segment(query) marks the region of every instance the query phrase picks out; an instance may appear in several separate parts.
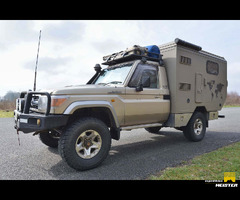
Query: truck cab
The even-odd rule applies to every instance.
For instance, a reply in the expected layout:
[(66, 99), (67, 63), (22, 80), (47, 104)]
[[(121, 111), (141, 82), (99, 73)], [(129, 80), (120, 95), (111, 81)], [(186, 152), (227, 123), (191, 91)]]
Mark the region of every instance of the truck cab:
[(109, 94), (117, 95), (115, 98), (115, 102), (111, 102), (115, 110), (120, 106), (122, 111), (124, 111), (122, 118), (118, 118), (121, 127), (123, 128), (127, 126), (152, 124), (153, 123), (162, 123), (167, 120), (168, 116), (170, 112), (170, 103), (168, 85), (166, 77), (166, 73), (165, 68), (160, 66), (158, 62), (150, 61), (143, 61), (139, 59), (109, 66), (100, 72), (99, 76), (94, 80), (92, 84), (107, 86), (112, 88)]

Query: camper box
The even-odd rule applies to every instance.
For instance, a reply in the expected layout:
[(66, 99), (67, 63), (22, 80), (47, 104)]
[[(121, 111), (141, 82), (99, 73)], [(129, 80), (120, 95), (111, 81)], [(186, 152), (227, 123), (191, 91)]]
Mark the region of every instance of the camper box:
[(174, 42), (169, 43), (159, 46), (161, 54), (162, 54), (167, 74), (171, 99), (171, 114), (186, 113), (192, 113), (196, 109), (206, 109), (207, 112), (221, 110), (226, 98), (227, 92), (227, 62), (224, 58), (202, 50), (201, 47), (184, 41), (177, 38)]

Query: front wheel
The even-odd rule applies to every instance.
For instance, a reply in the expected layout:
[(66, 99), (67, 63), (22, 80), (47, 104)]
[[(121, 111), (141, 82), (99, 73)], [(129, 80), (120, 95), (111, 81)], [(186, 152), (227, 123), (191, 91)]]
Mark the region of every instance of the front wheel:
[(100, 120), (93, 118), (84, 118), (76, 121), (67, 128), (65, 132), (61, 136), (59, 142), (59, 151), (62, 158), (66, 161), (69, 166), (77, 170), (87, 170), (96, 167), (102, 163), (107, 156), (111, 146), (111, 136), (108, 127)]
[(50, 131), (46, 131), (39, 133), (39, 137), (43, 144), (47, 145), (48, 146), (53, 148), (57, 148), (58, 146), (59, 135), (56, 131), (52, 130)]
[(184, 135), (188, 140), (196, 142), (200, 141), (204, 138), (206, 130), (206, 118), (204, 114), (200, 112), (195, 112), (197, 113), (194, 113), (187, 125), (184, 129), (183, 131)]

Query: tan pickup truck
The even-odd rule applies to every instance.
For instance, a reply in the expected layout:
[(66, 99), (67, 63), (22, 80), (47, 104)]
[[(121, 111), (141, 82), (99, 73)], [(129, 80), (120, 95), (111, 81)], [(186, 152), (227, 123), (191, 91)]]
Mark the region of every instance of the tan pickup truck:
[(99, 165), (107, 156), (111, 147), (111, 139), (120, 140), (120, 131), (142, 128), (151, 133), (158, 133), (162, 127), (172, 127), (182, 131), (187, 139), (194, 142), (201, 141), (204, 137), (209, 120), (217, 119), (224, 116), (217, 115), (226, 100), (227, 86), (227, 63), (224, 58), (202, 50), (201, 47), (177, 38), (172, 42), (158, 46), (154, 45), (146, 47), (134, 46), (125, 50), (104, 57), (104, 69), (98, 63), (94, 68), (96, 72), (86, 85), (73, 86), (49, 91), (34, 91), (22, 92), (20, 96), (16, 101), (16, 108), (14, 112), (16, 129), (25, 133), (34, 132), (34, 135), (38, 134), (42, 142), (51, 147), (58, 148), (61, 156), (70, 166), (77, 170), (84, 170), (93, 168)]

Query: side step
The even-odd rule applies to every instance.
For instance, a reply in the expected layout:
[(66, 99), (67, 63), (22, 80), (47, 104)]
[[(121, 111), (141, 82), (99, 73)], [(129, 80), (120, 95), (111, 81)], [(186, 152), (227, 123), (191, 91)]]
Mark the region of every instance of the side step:
[(137, 125), (123, 127), (119, 128), (122, 130), (129, 131), (133, 129), (143, 128), (147, 128), (152, 127), (162, 126), (164, 124), (158, 123), (153, 123), (155, 124), (151, 124)]

